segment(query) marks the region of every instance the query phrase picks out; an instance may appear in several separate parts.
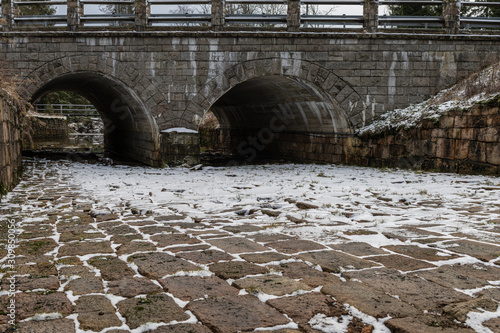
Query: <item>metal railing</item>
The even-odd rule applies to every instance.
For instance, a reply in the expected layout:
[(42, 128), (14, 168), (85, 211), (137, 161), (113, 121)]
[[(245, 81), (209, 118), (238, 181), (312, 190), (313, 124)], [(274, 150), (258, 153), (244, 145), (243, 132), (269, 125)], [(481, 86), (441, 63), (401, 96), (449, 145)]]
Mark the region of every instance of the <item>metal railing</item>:
[(77, 117), (90, 117), (94, 116), (99, 117), (99, 113), (93, 105), (77, 104), (35, 104), (34, 106), (36, 111), (40, 113), (48, 113), (54, 115), (68, 116)]
[[(204, 30), (220, 31), (248, 27), (269, 30), (275, 29), (293, 31), (336, 28), (357, 28), (372, 32), (382, 29), (415, 28), (431, 28), (451, 34), (457, 34), (469, 29), (480, 29), (488, 33), (500, 29), (500, 17), (478, 17), (460, 16), (460, 7), (500, 8), (500, 2), (462, 2), (455, 0), (334, 0), (166, 0), (52, 0), (45, 1), (34, 0), (1, 0), (2, 31), (34, 29), (62, 29), (73, 31), (106, 26), (110, 29), (122, 29), (140, 31), (163, 29), (162, 27), (180, 29), (188, 27)], [(443, 14), (435, 16), (402, 16), (380, 15), (382, 6), (402, 6), (404, 5), (427, 6), (441, 7), (435, 12)], [(23, 9), (27, 6), (59, 6), (58, 14), (48, 15), (32, 15), (23, 14)], [(346, 8), (357, 8), (359, 14), (352, 14), (353, 11), (340, 12), (336, 10), (328, 13), (315, 12), (308, 10), (315, 7), (326, 6)], [(106, 12), (95, 11), (99, 6), (126, 7), (126, 11), (113, 10)], [(62, 6), (66, 6), (66, 15), (60, 13)]]

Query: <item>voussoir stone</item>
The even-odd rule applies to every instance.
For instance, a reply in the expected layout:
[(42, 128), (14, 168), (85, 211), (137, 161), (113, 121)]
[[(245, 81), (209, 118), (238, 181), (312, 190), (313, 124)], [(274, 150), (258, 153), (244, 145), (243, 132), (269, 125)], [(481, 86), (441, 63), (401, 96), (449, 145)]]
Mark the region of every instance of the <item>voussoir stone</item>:
[(187, 306), (187, 310), (192, 311), (195, 316), (205, 325), (216, 332), (223, 333), (230, 333), (252, 331), (257, 328), (262, 328), (288, 324), (289, 320), (273, 308), (261, 302), (255, 297), (248, 295), (242, 296), (230, 296), (216, 297), (190, 302)]
[(180, 322), (188, 319), (189, 317), (175, 302), (172, 298), (165, 294), (153, 294), (143, 298), (133, 298), (121, 301), (117, 305), (118, 309), (122, 316), (126, 318), (126, 322), (130, 328), (134, 329), (149, 322), (156, 323), (168, 323), (175, 320)]
[(142, 253), (131, 256), (128, 260), (134, 262), (138, 267), (138, 271), (143, 275), (150, 278), (158, 279), (168, 275), (174, 274), (179, 271), (196, 271), (201, 270), (201, 268), (184, 260), (162, 252), (154, 252), (150, 253)]

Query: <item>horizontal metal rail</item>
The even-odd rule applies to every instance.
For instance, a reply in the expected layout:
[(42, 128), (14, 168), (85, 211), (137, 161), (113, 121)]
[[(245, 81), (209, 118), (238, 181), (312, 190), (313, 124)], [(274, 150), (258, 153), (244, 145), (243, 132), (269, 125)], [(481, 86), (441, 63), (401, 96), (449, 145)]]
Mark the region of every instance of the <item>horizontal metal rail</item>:
[[(335, 29), (340, 25), (361, 25), (369, 32), (376, 31), (378, 27), (397, 27), (414, 26), (437, 27), (448, 33), (459, 34), (461, 28), (487, 28), (486, 33), (495, 29), (500, 29), (500, 18), (478, 17), (459, 17), (451, 15), (422, 17), (414, 16), (400, 16), (374, 15), (380, 6), (416, 5), (421, 6), (442, 6), (444, 11), (449, 12), (449, 8), (455, 6), (494, 8), (500, 7), (500, 0), (493, 2), (480, 1), (448, 2), (448, 0), (377, 0), (366, 2), (362, 0), (301, 0), (297, 10), (298, 3), (292, 0), (222, 0), (218, 1), (208, 0), (79, 0), (58, 0), (40, 1), (2, 0), (2, 31), (13, 31), (18, 25), (20, 30), (28, 24), (41, 26), (45, 25), (44, 29), (50, 29), (52, 25), (58, 30), (63, 24), (71, 31), (77, 31), (91, 24), (104, 26), (111, 22), (132, 24), (135, 31), (146, 31), (164, 23), (170, 26), (183, 26), (198, 22), (210, 26), (210, 30), (219, 31), (234, 24), (245, 23), (252, 25), (261, 25), (261, 29), (265, 29), (265, 25), (285, 25), (288, 31), (299, 31), (300, 27), (328, 25)], [(363, 9), (363, 15), (310, 15), (303, 5), (334, 6), (369, 6)], [(282, 14), (228, 14), (230, 10), (225, 11), (223, 6), (243, 5), (257, 6), (268, 5), (277, 5), (284, 8)], [(83, 9), (90, 5), (121, 5), (132, 6), (137, 13), (125, 14), (86, 14), (75, 6), (78, 2)], [(68, 15), (21, 15), (14, 8), (25, 6), (66, 6)], [(188, 8), (209, 8), (212, 14), (200, 13), (185, 14), (155, 13), (157, 6), (176, 6), (178, 5), (188, 6)], [(127, 29), (131, 29), (129, 24)]]
[(111, 0), (107, 1), (99, 0), (81, 0), (80, 3), (86, 5), (84, 4), (93, 5), (134, 5), (135, 3), (135, 1), (131, 0)]
[(207, 4), (211, 4), (211, 1), (203, 0), (154, 0), (156, 1), (151, 0), (147, 3), (150, 5), (190, 5)]
[(16, 1), (12, 3), (17, 6), (34, 5), (67, 5), (67, 1)]
[(35, 104), (35, 110), (38, 112), (44, 113), (47, 108), (51, 109), (53, 114), (68, 116), (99, 116), (97, 109), (93, 105), (79, 104)]
[(155, 22), (175, 22), (180, 21), (185, 22), (183, 21), (194, 22), (210, 22), (211, 18), (211, 14), (157, 14), (155, 15), (151, 15), (149, 18), (150, 21)]
[(246, 22), (263, 23), (274, 22), (272, 23), (281, 22), (285, 22), (286, 24), (286, 15), (268, 15), (262, 14), (254, 15), (236, 14), (226, 15), (226, 21), (233, 22)]

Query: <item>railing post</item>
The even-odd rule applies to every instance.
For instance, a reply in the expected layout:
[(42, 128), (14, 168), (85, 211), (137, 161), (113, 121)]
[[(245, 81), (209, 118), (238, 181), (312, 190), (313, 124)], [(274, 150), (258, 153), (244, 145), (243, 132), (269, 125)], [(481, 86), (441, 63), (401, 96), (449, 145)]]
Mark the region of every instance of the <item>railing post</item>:
[(294, 32), (299, 31), (300, 27), (300, 0), (287, 0), (287, 31), (292, 32)]
[(67, 30), (75, 32), (78, 31), (80, 24), (80, 1), (78, 0), (67, 0)]
[(444, 28), (447, 34), (458, 34), (460, 29), (460, 9), (461, 5), (460, 0), (445, 0), (445, 3), (443, 7)]
[(367, 32), (372, 33), (377, 31), (378, 27), (378, 10), (379, 4), (377, 0), (364, 0), (363, 13), (363, 27), (366, 31)]
[(135, 30), (140, 32), (145, 31), (147, 30), (148, 22), (148, 9), (147, 0), (135, 0)]
[(13, 22), (13, 21), (12, 0), (1, 0), (2, 10), (2, 30), (6, 32), (10, 31), (12, 30)]
[(225, 0), (212, 0), (211, 9), (211, 30), (216, 31), (220, 31), (224, 29), (225, 21)]

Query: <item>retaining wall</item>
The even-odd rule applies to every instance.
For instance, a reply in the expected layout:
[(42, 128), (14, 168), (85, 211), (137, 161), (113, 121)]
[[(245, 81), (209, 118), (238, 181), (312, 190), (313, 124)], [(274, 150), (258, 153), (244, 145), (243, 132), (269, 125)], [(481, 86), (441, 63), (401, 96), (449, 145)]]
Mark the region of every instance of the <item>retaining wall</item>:
[(0, 92), (0, 198), (15, 186), (18, 182), (21, 173), (22, 163), (21, 149), (22, 143), (21, 136), (22, 126), (21, 115), (22, 113), (19, 106), (5, 93)]

